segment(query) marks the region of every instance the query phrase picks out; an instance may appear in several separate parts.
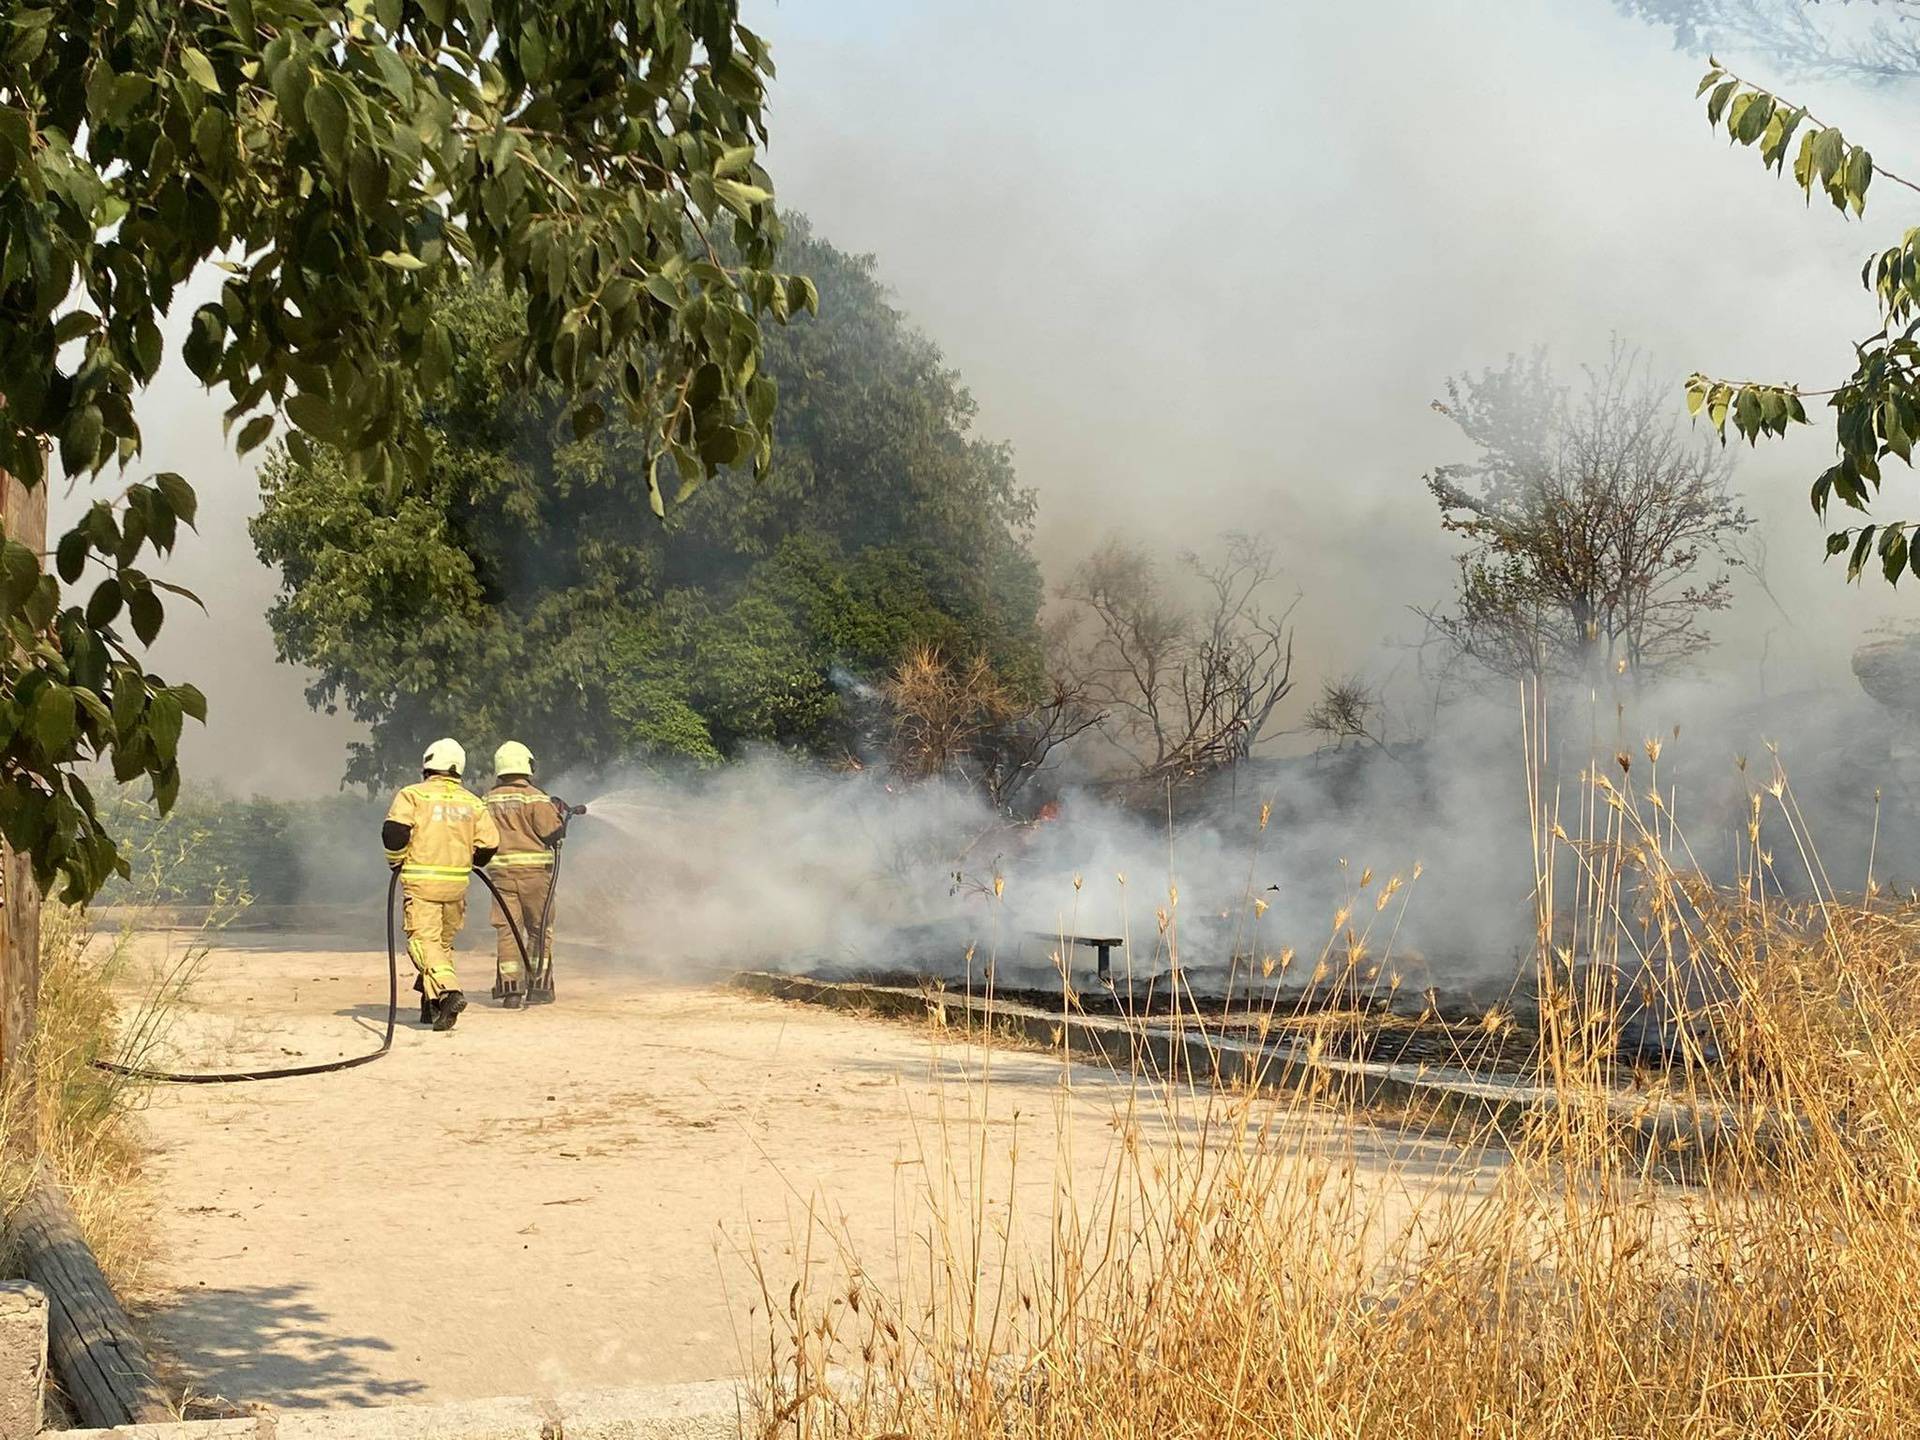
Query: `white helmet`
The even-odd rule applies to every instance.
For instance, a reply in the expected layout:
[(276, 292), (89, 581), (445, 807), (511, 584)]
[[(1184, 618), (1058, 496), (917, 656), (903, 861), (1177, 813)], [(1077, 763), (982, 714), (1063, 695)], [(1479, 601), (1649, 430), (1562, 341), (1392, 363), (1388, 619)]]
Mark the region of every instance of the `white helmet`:
[(422, 767), (424, 771), (437, 772), (449, 772), (456, 776), (462, 775), (465, 767), (465, 756), (463, 748), (458, 742), (450, 738), (441, 738), (428, 746), (423, 756)]
[(507, 741), (498, 747), (495, 754), (493, 768), (495, 775), (518, 775), (531, 776), (534, 772), (534, 759), (528, 747), (519, 741)]

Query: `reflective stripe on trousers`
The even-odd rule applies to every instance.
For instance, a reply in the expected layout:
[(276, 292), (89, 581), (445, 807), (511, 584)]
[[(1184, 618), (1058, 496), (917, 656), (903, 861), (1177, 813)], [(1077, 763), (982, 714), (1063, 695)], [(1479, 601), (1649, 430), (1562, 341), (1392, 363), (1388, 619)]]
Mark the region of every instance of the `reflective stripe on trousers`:
[(467, 902), (464, 896), (450, 900), (427, 899), (408, 893), (403, 912), (409, 954), (421, 978), (422, 992), (427, 999), (434, 999), (447, 991), (460, 989), (454, 963), (454, 945), (464, 922)]
[[(520, 866), (508, 868), (497, 876), (496, 883), (526, 946), (528, 957), (537, 964), (549, 946), (549, 938), (540, 928), (551, 886), (551, 867)], [(495, 900), (490, 917), (497, 932), (496, 956), (498, 972), (507, 993), (518, 993), (523, 973), (522, 960), (500, 902)]]

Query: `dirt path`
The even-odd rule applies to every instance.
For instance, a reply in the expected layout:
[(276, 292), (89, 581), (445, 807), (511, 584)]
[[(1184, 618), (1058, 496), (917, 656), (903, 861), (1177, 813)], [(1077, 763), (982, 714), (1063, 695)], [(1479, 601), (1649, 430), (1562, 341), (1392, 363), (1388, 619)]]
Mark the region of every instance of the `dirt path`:
[[(1113, 1156), (1114, 1117), (1129, 1101), (1124, 1080), (1031, 1055), (996, 1052), (985, 1098), (967, 1056), (913, 1029), (744, 997), (720, 988), (673, 988), (639, 979), (616, 963), (563, 957), (561, 1004), (516, 1014), (487, 1005), (472, 951), (462, 957), (481, 999), (449, 1036), (405, 1024), (388, 1059), (344, 1074), (263, 1084), (158, 1088), (149, 1108), (159, 1241), (144, 1306), (158, 1345), (201, 1394), (294, 1407), (459, 1398), (743, 1374), (754, 1336), (748, 1250), (761, 1253), (781, 1292), (806, 1265), (809, 1209), (845, 1228), (878, 1278), (899, 1260), (930, 1181), (985, 1154), (991, 1228), (1046, 1227), (1056, 1172), (1090, 1187)], [(300, 1064), (367, 1048), (384, 1007), (384, 956), (276, 937), (228, 944), (211, 955), (173, 1032), (177, 1060)], [(1020, 1184), (1009, 1193), (1007, 1158), (1017, 1129)]]

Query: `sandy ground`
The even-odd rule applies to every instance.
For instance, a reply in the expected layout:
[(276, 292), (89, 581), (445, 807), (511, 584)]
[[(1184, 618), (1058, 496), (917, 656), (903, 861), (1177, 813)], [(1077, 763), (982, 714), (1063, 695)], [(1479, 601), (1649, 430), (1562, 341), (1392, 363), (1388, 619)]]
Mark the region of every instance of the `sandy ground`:
[[(744, 1374), (764, 1347), (748, 1255), (760, 1256), (778, 1291), (833, 1250), (815, 1230), (809, 1255), (810, 1214), (849, 1236), (880, 1284), (915, 1252), (927, 1194), (984, 1165), (987, 1228), (1044, 1236), (1059, 1174), (1087, 1193), (1111, 1164), (1128, 1081), (1030, 1053), (994, 1052), (991, 1086), (979, 1085), (981, 1058), (922, 1030), (644, 978), (615, 957), (562, 948), (559, 1005), (520, 1012), (499, 1011), (484, 999), (491, 970), (468, 941), (463, 973), (478, 1001), (449, 1036), (413, 1024), (414, 994), (403, 989), (403, 1024), (389, 1058), (343, 1074), (249, 1085), (158, 1087), (149, 1105), (157, 1246), (137, 1301), (160, 1351), (197, 1394), (290, 1407), (473, 1397)], [(209, 955), (170, 1033), (168, 1060), (189, 1063), (307, 1063), (371, 1048), (385, 1008), (385, 954), (275, 936), (231, 939)], [(1373, 1163), (1396, 1184), (1418, 1182), (1418, 1157), (1380, 1154)], [(1165, 1123), (1144, 1127), (1146, 1144), (1169, 1143)], [(173, 941), (145, 938), (149, 959)], [(1018, 1184), (1008, 1177), (1017, 1134)]]

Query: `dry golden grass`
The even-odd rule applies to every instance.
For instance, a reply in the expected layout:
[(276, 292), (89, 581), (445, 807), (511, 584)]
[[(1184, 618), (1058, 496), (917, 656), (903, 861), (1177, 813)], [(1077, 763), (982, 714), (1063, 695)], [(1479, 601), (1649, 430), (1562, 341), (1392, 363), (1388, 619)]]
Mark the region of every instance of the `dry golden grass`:
[[(84, 1234), (115, 1290), (125, 1294), (136, 1285), (141, 1265), (151, 1248), (148, 1196), (140, 1171), (145, 1145), (136, 1119), (149, 1085), (99, 1069), (95, 1061), (114, 1060), (138, 1066), (152, 1061), (173, 1013), (207, 953), (204, 931), (151, 957), (140, 957), (133, 942), (145, 910), (131, 909), (116, 931), (99, 932), (81, 909), (49, 904), (42, 909), (36, 1025), (31, 1045), (32, 1121), (38, 1156), (21, 1146), (0, 1150), (0, 1202), (10, 1209), (38, 1174), (49, 1174), (61, 1184)], [(14, 1136), (26, 1122), (20, 1111), (29, 1103), (14, 1085), (0, 1091), (0, 1129)], [(208, 923), (215, 929), (234, 913), (233, 901), (223, 901)], [(139, 996), (129, 1007), (115, 993)]]
[[(1657, 795), (1658, 745), (1648, 746), (1654, 789), (1629, 791), (1612, 769), (1585, 774), (1565, 807), (1535, 779), (1542, 1077), (1558, 1101), (1542, 1122), (1501, 1138), (1454, 1118), (1412, 1121), (1385, 1166), (1332, 1086), (1290, 1099), (1136, 1079), (1096, 1194), (1056, 1176), (1035, 1243), (996, 1234), (977, 1186), (979, 1137), (960, 1122), (935, 1137), (925, 1170), (960, 1183), (930, 1183), (907, 1256), (860, 1256), (820, 1221), (799, 1284), (762, 1258), (761, 1389), (770, 1435), (958, 1440), (1166, 1440), (1170, 1437), (1584, 1437), (1907, 1436), (1920, 1418), (1920, 908), (1832, 893), (1783, 780), (1756, 789), (1747, 875), (1725, 890), (1704, 884)], [(1644, 1142), (1612, 1082), (1616, 1033), (1628, 998), (1668, 1005), (1692, 1026), (1666, 1093), (1725, 1121), (1711, 1158), (1682, 1185)], [(1786, 905), (1767, 849), (1776, 843), (1815, 887), (1813, 901)]]
[(919, 777), (941, 774), (967, 754), (983, 734), (1013, 718), (1019, 708), (984, 656), (951, 662), (936, 645), (920, 644), (911, 648), (882, 686), (894, 717), (896, 764), (904, 774)]

